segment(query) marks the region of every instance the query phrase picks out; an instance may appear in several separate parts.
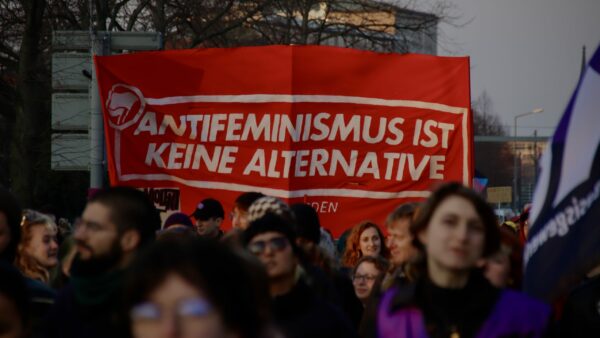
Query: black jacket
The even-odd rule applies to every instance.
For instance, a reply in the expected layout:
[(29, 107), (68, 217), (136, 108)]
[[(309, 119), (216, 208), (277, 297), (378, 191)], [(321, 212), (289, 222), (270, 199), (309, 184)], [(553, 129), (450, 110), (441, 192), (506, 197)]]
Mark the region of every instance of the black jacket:
[(275, 323), (283, 332), (287, 338), (335, 338), (333, 337), (348, 338), (357, 337), (355, 330), (353, 330), (352, 325), (339, 308), (317, 296), (306, 284), (301, 278), (289, 293), (274, 298), (272, 306)]

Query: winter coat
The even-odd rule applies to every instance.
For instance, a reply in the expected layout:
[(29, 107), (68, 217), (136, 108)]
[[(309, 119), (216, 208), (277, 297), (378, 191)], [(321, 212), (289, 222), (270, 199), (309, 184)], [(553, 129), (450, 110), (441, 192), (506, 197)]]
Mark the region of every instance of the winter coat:
[[(478, 281), (473, 283), (469, 283), (467, 287), (474, 285), (480, 286), (478, 290), (472, 290), (472, 303), (465, 299), (466, 304), (456, 304), (456, 308), (462, 307), (466, 314), (473, 332), (473, 337), (481, 338), (506, 337), (541, 337), (546, 334), (551, 312), (550, 307), (543, 303), (532, 299), (520, 293), (510, 290), (500, 290), (494, 291), (487, 281)], [(401, 285), (394, 286), (384, 294), (378, 310), (377, 319), (377, 330), (379, 338), (401, 337), (406, 338), (429, 338), (427, 321), (419, 303), (423, 304), (422, 300), (417, 299), (417, 284)], [(460, 334), (461, 338), (472, 335)], [(479, 316), (477, 320), (472, 319)]]
[(350, 338), (357, 337), (356, 333), (351, 324), (342, 311), (337, 307), (317, 296), (315, 292), (300, 278), (291, 291), (284, 295), (278, 296), (273, 299), (272, 307), (275, 323), (283, 332), (287, 338), (304, 338), (308, 337), (315, 338), (333, 338), (337, 337), (344, 338)]

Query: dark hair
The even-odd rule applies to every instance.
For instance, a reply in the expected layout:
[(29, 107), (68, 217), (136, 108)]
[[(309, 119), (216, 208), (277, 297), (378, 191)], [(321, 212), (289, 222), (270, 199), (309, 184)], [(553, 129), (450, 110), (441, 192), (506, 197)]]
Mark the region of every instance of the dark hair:
[(492, 208), (481, 198), (479, 194), (457, 182), (453, 182), (443, 184), (433, 191), (430, 196), (421, 206), (417, 212), (410, 227), (411, 234), (413, 235), (413, 245), (421, 251), (425, 248), (418, 238), (418, 234), (427, 228), (434, 213), (438, 206), (447, 198), (451, 196), (458, 196), (467, 200), (472, 204), (480, 218), (484, 226), (485, 232), (485, 242), (483, 252), (483, 258), (495, 253), (499, 249), (500, 239), (499, 229), (496, 216)]
[(385, 273), (389, 270), (390, 266), (390, 264), (388, 260), (380, 256), (372, 257), (374, 256), (362, 256), (357, 262), (353, 269), (352, 274), (355, 275), (358, 268), (361, 264), (365, 262), (372, 263), (380, 273), (380, 275)]
[(295, 226), (295, 230), (298, 237), (306, 239), (318, 245), (321, 235), (321, 227), (318, 215), (315, 209), (307, 204), (302, 203), (292, 204), (291, 208), (294, 214), (296, 219)]
[(386, 226), (388, 226), (392, 223), (400, 219), (406, 219), (404, 218), (412, 219), (417, 209), (418, 204), (410, 202), (409, 203), (405, 203), (396, 208), (393, 212), (389, 214), (386, 220)]
[(13, 266), (5, 262), (0, 261), (0, 286), (0, 295), (2, 295), (14, 304), (20, 319), (23, 330), (25, 331), (28, 326), (29, 320), (29, 292), (24, 279), (20, 272)]
[(140, 235), (140, 247), (152, 241), (155, 237), (156, 231), (160, 229), (161, 223), (160, 215), (145, 193), (134, 188), (121, 186), (122, 187), (113, 187), (97, 192), (87, 203), (100, 203), (110, 209), (110, 219), (117, 227), (120, 234), (128, 230), (137, 230)]
[[(212, 305), (220, 314), (226, 327), (236, 332), (242, 338), (251, 338), (258, 337), (266, 322), (268, 313), (265, 309), (261, 309), (259, 305), (265, 303), (261, 300), (261, 296), (268, 297), (268, 293), (264, 284), (264, 290), (260, 289), (247, 263), (238, 255), (219, 242), (201, 238), (172, 238), (167, 240), (162, 240), (154, 243), (134, 259), (126, 278), (125, 293), (125, 311), (129, 311), (135, 305), (146, 300), (152, 292), (162, 284), (169, 275), (176, 274), (201, 291)], [(241, 280), (247, 285), (239, 285)], [(126, 317), (126, 323), (130, 318)]]
[(244, 211), (248, 211), (249, 208), (252, 203), (265, 195), (259, 192), (246, 192), (239, 195), (234, 202), (234, 206)]
[(17, 247), (20, 241), (21, 235), (20, 231), (21, 209), (15, 197), (7, 190), (1, 187), (0, 188), (0, 212), (5, 216), (10, 233), (10, 239), (7, 247), (0, 254), (0, 261), (3, 260), (12, 264), (15, 258)]
[(246, 247), (254, 237), (263, 233), (270, 232), (276, 232), (285, 236), (292, 248), (294, 253), (297, 257), (301, 257), (302, 255), (300, 250), (296, 243), (296, 235), (291, 225), (283, 218), (268, 211), (265, 215), (251, 222), (247, 229), (243, 232), (243, 243)]
[(380, 238), (381, 245), (380, 254), (382, 256), (385, 258), (389, 258), (389, 251), (385, 244), (385, 239), (379, 227), (374, 223), (369, 221), (365, 221), (356, 225), (352, 230), (347, 238), (345, 250), (342, 259), (342, 265), (350, 268), (354, 266), (362, 256), (360, 249), (360, 237), (363, 232), (369, 228), (375, 228)]

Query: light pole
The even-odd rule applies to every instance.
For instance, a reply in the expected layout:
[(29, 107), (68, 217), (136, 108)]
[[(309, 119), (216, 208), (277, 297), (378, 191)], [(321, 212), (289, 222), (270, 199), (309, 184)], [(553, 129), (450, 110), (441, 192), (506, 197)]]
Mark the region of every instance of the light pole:
[(513, 157), (514, 158), (513, 165), (513, 210), (518, 213), (519, 200), (519, 194), (517, 190), (517, 184), (518, 180), (517, 178), (518, 174), (517, 163), (517, 120), (522, 117), (535, 114), (542, 113), (544, 108), (536, 108), (528, 112), (520, 114), (518, 114), (514, 117), (514, 131), (513, 150), (514, 148)]

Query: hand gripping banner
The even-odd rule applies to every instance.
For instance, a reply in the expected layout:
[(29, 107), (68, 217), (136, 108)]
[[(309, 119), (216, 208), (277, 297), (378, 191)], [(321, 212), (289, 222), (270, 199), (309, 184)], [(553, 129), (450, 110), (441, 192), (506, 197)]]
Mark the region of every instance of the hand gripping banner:
[(472, 180), (472, 144), (468, 57), (385, 54), (331, 47), (309, 46), (270, 46), (226, 49), (202, 49), (150, 52), (113, 56), (96, 56), (95, 63), (104, 113), (106, 144), (111, 185), (129, 185), (138, 187), (180, 189), (180, 209), (189, 214), (202, 198), (212, 197), (221, 201), (228, 212), (241, 192), (254, 191), (281, 198), (290, 203), (304, 202), (312, 205), (320, 214), (322, 224), (336, 235), (363, 220), (371, 220), (382, 224), (386, 216), (400, 203), (427, 197), (432, 185), (444, 181), (459, 181), (469, 185)]

